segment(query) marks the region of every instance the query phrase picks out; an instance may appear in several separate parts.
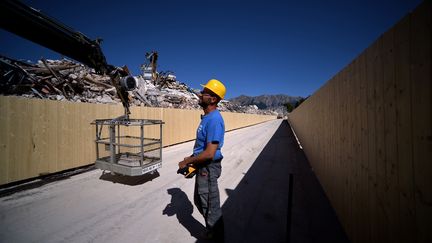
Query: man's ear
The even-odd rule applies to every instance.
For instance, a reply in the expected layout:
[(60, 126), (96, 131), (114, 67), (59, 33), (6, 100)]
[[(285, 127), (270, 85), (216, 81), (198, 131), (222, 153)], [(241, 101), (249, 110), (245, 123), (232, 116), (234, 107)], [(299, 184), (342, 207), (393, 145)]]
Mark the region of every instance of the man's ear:
[(212, 96), (213, 101), (211, 102), (214, 103), (218, 103), (219, 102), (219, 98)]

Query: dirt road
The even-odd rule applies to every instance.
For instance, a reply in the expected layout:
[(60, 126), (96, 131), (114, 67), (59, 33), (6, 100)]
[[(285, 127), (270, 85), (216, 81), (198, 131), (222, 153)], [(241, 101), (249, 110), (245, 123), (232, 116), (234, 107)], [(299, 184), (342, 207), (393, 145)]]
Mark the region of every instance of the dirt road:
[[(0, 242), (197, 242), (196, 236), (203, 228), (203, 219), (193, 205), (193, 192), (194, 180), (185, 179), (176, 173), (178, 161), (192, 152), (193, 142), (190, 142), (166, 148), (163, 152), (163, 167), (154, 175), (146, 175), (138, 177), (129, 177), (107, 174), (103, 174), (101, 170), (95, 169), (60, 180), (56, 180), (31, 189), (24, 190), (0, 198)], [(222, 205), (227, 199), (227, 193), (235, 189), (280, 125), (282, 120), (276, 120), (227, 133), (225, 138), (223, 167), (223, 171), (219, 183)]]

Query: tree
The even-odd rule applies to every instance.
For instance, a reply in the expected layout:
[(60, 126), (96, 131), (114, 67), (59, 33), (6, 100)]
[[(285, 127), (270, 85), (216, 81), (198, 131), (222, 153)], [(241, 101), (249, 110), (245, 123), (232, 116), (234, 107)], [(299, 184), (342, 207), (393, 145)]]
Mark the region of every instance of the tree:
[(292, 111), (294, 108), (292, 104), (291, 103), (287, 103), (283, 105), (287, 108), (287, 112), (289, 113), (292, 112)]
[(296, 103), (294, 107), (295, 108), (296, 108), (307, 99), (311, 96), (307, 96), (306, 98), (302, 98), (296, 102)]

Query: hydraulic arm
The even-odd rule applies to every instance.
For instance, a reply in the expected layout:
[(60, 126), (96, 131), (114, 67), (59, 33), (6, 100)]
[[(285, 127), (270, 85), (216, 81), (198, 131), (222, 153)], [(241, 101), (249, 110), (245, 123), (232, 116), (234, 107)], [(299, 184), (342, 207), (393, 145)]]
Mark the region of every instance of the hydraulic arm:
[(30, 7), (21, 2), (12, 0), (2, 0), (0, 3), (0, 27), (10, 32), (62, 54), (78, 61), (95, 69), (97, 73), (109, 75), (113, 86), (115, 87), (125, 109), (125, 117), (127, 120), (130, 113), (129, 108), (129, 101), (127, 91), (132, 90), (137, 86), (136, 81), (129, 73), (127, 69), (119, 68), (108, 64), (104, 55), (100, 47), (101, 39), (92, 40), (83, 34), (67, 26), (44, 14), (40, 11)]

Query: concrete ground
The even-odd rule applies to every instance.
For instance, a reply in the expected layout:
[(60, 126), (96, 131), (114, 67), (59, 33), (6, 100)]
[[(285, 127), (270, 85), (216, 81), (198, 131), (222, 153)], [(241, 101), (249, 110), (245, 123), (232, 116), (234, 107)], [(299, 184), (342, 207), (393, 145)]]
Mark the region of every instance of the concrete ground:
[[(163, 152), (163, 167), (155, 174), (136, 177), (112, 175), (97, 169), (90, 169), (78, 174), (69, 174), (31, 182), (11, 188), (0, 189), (0, 242), (204, 242), (198, 239), (200, 234), (204, 229), (202, 217), (193, 205), (193, 194), (194, 180), (184, 178), (176, 173), (178, 161), (192, 152), (193, 141), (166, 148)], [(349, 242), (335, 214), (313, 173), (302, 151), (298, 146), (287, 122), (282, 120), (275, 120), (250, 127), (229, 132), (225, 136), (223, 169), (219, 184), (225, 227), (226, 242)], [(292, 209), (288, 211), (289, 199), (289, 174), (293, 174), (292, 193)]]

